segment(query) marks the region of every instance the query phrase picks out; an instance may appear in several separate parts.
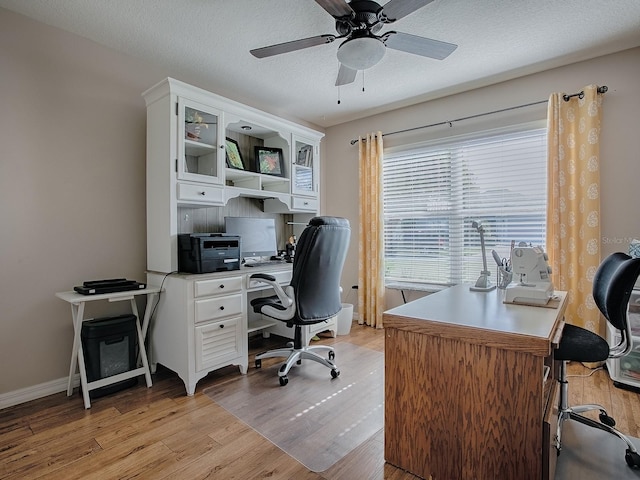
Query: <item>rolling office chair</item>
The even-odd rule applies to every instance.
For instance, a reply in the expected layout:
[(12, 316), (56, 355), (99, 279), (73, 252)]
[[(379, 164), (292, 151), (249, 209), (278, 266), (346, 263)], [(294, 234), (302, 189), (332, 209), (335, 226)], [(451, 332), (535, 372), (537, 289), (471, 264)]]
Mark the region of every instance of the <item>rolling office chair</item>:
[(250, 302), (254, 311), (284, 322), (290, 327), (294, 328), (294, 341), (284, 348), (264, 352), (257, 355), (255, 361), (256, 368), (261, 368), (262, 358), (287, 357), (286, 362), (281, 365), (278, 373), (280, 385), (285, 386), (288, 382), (287, 374), (293, 365), (300, 364), (303, 359), (313, 360), (330, 368), (332, 378), (336, 378), (340, 373), (334, 361), (335, 355), (333, 348), (325, 345), (302, 346), (302, 326), (323, 322), (335, 316), (342, 308), (340, 293), (340, 279), (350, 239), (350, 227), (347, 219), (335, 217), (314, 217), (305, 228), (297, 244), (293, 267), (293, 275), (289, 286), (282, 288), (271, 275), (260, 273), (251, 275), (251, 279), (259, 280), (269, 284), (275, 289), (276, 296), (255, 299)]
[[(625, 460), (631, 468), (640, 468), (640, 456), (635, 447), (627, 437), (614, 428), (615, 421), (602, 406), (595, 404), (584, 405), (572, 407), (568, 406), (568, 386), (566, 368), (568, 361), (589, 362), (600, 362), (610, 358), (616, 358), (626, 355), (632, 348), (632, 334), (628, 319), (628, 304), (633, 287), (640, 273), (640, 258), (634, 258), (619, 252), (610, 255), (599, 266), (593, 281), (593, 296), (597, 306), (608, 322), (620, 332), (621, 340), (612, 348), (602, 337), (583, 328), (569, 324), (565, 325), (559, 346), (555, 352), (555, 359), (561, 361), (559, 378), (560, 386), (560, 398), (556, 448), (559, 455), (561, 448), (561, 432), (563, 421), (574, 420), (586, 425), (608, 432), (622, 439), (627, 445)], [(599, 418), (600, 423), (579, 414), (591, 410), (600, 410)]]

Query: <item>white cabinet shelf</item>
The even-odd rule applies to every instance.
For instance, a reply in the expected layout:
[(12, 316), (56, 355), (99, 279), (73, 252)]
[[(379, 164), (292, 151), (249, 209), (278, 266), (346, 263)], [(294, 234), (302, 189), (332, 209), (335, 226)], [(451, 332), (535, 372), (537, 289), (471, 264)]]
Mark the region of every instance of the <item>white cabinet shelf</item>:
[(288, 194), (290, 190), (290, 181), (288, 178), (278, 177), (262, 174), (227, 168), (225, 177), (227, 182), (233, 185), (226, 185), (230, 187), (242, 188), (250, 190), (273, 192)]
[(205, 144), (190, 140), (184, 139), (185, 149), (185, 154), (192, 156), (201, 156), (213, 153), (213, 152), (217, 151), (217, 147), (214, 145)]
[[(230, 199), (238, 197), (258, 198), (265, 200), (265, 212), (291, 214), (318, 214), (319, 147), (322, 133), (170, 78), (166, 78), (143, 93), (147, 109), (147, 267), (152, 271), (169, 272), (177, 270), (177, 243), (179, 207), (202, 208), (225, 206)], [(255, 148), (277, 149), (282, 152), (281, 176), (256, 173)], [(227, 138), (232, 139), (238, 146), (244, 170), (231, 168), (227, 162)]]
[(274, 320), (269, 320), (265, 318), (260, 319), (255, 319), (249, 322), (247, 332), (252, 333), (264, 330), (269, 328), (275, 326), (278, 322)]

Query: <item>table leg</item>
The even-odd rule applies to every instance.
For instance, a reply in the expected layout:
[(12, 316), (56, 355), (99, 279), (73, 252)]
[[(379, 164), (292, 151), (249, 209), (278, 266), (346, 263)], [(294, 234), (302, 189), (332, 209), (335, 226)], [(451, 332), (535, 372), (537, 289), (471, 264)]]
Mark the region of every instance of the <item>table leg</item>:
[(142, 326), (142, 335), (146, 338), (148, 331), (149, 324), (151, 316), (153, 309), (153, 305), (157, 298), (159, 294), (157, 293), (151, 293), (147, 295), (147, 300), (145, 309), (144, 320)]
[[(148, 332), (150, 322), (154, 307), (154, 304), (159, 296), (159, 293), (147, 293), (147, 298), (143, 322), (142, 325), (142, 336), (146, 339)], [(147, 359), (151, 373), (155, 373), (156, 369), (156, 365), (152, 361), (153, 352), (152, 351), (152, 345), (150, 341), (149, 348), (146, 353), (147, 355)]]
[[(145, 345), (145, 339), (141, 328), (139, 315), (137, 305), (135, 298), (131, 298), (131, 307), (132, 311), (136, 318), (136, 329), (138, 338), (138, 342), (140, 355), (140, 359), (142, 362), (144, 368), (147, 387), (151, 387), (152, 383)], [(143, 324), (148, 323), (147, 312), (149, 311), (148, 306), (145, 310), (145, 316)], [(146, 325), (144, 329), (146, 332)]]
[[(73, 324), (74, 334), (68, 381), (67, 396), (71, 396), (73, 392), (73, 377), (76, 370), (76, 363), (78, 360), (78, 352), (81, 345), (81, 328), (84, 312), (85, 303), (82, 302), (78, 304), (71, 304), (72, 320)], [(81, 357), (82, 362), (83, 364), (83, 357)]]
[(82, 346), (81, 341), (78, 350), (78, 364), (80, 372), (80, 379), (81, 385), (80, 387), (82, 392), (84, 403), (85, 409), (89, 409), (91, 406), (89, 394), (87, 377)]

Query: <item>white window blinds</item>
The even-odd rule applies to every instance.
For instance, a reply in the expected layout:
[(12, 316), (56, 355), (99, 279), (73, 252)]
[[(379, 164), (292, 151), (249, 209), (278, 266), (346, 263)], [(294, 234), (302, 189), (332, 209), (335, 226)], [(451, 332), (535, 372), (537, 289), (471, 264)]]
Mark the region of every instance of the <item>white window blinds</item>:
[(490, 252), (494, 248), (501, 257), (509, 257), (511, 242), (544, 246), (546, 222), (546, 129), (487, 134), (473, 139), (455, 140), (449, 143), (385, 151), (383, 167), (385, 262), (385, 279), (387, 283), (406, 282), (448, 285), (475, 282), (483, 268), (479, 234), (471, 225), (472, 221), (480, 221), (484, 229), (487, 264), (495, 279), (496, 265)]

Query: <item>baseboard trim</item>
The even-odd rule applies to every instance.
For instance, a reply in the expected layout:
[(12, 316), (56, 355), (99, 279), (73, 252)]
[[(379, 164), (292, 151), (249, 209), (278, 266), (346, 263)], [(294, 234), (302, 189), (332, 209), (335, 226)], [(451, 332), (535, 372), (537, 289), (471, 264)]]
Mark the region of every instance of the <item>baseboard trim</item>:
[[(9, 407), (48, 396), (56, 393), (63, 392), (67, 390), (68, 377), (63, 377), (58, 379), (32, 386), (6, 393), (0, 395), (0, 410)], [(72, 381), (73, 388), (80, 386), (80, 379), (79, 374), (75, 374)]]

